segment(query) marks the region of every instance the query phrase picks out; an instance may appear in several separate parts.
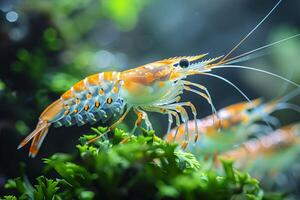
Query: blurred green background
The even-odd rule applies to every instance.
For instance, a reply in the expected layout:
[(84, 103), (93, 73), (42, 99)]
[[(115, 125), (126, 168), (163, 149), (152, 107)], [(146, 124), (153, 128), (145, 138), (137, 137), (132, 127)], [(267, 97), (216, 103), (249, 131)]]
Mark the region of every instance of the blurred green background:
[[(36, 177), (39, 173), (42, 158), (57, 152), (73, 152), (79, 135), (89, 131), (90, 126), (51, 129), (37, 159), (27, 159), (27, 150), (16, 151), (16, 148), (21, 139), (33, 129), (42, 110), (76, 82), (91, 74), (104, 71), (123, 70), (164, 58), (182, 55), (192, 55), (208, 52), (210, 57), (226, 54), (243, 36), (249, 32), (270, 9), (275, 5), (276, 1), (243, 0), (205, 0), (201, 1), (195, 0), (184, 1), (178, 0), (167, 0), (163, 1), (153, 0), (55, 0), (51, 1), (41, 0), (1, 0), (0, 5), (0, 140), (0, 188), (8, 178), (20, 175), (19, 161), (27, 162), (29, 177)], [(233, 55), (238, 55), (242, 53), (300, 32), (300, 1), (284, 1), (271, 16)], [(274, 72), (300, 83), (300, 37), (283, 44), (270, 48), (264, 56), (248, 61), (245, 65)], [(254, 72), (232, 69), (219, 69), (214, 72), (231, 80), (245, 92), (251, 99), (259, 97), (270, 99), (281, 96), (294, 88), (276, 78)], [(225, 83), (209, 77), (196, 76), (190, 79), (204, 85), (209, 89), (216, 107), (220, 108), (244, 99), (233, 89)], [(189, 99), (196, 104), (200, 117), (210, 114), (210, 106), (202, 99), (192, 94), (183, 94), (183, 100)], [(167, 121), (164, 116), (151, 115), (151, 120), (158, 133), (164, 133)], [(299, 119), (299, 115), (293, 111), (287, 110), (278, 114), (283, 123), (288, 123)], [(298, 105), (300, 100), (296, 98), (292, 101)]]

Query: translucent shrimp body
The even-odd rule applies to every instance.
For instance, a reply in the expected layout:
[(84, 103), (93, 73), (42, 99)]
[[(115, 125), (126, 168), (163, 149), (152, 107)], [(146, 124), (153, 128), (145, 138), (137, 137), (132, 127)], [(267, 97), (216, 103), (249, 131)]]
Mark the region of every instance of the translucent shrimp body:
[(120, 93), (127, 101), (127, 103), (137, 106), (151, 104), (156, 101), (162, 99), (165, 95), (170, 90), (173, 85), (173, 81), (170, 78), (172, 74), (172, 71), (168, 65), (163, 62), (155, 62), (157, 63), (152, 63), (133, 69), (126, 71), (122, 73), (122, 79), (124, 83), (121, 89)]
[[(145, 120), (148, 129), (153, 128), (148, 118), (146, 111), (158, 112), (175, 116), (179, 124), (179, 118), (186, 122), (188, 121), (188, 117), (183, 107), (185, 105), (196, 109), (188, 103), (179, 104), (179, 95), (183, 93), (185, 85), (182, 81), (188, 74), (184, 66), (180, 66), (182, 61), (189, 63), (201, 58), (205, 55), (199, 55), (199, 56), (171, 58), (155, 62), (122, 72), (105, 72), (92, 75), (78, 82), (61, 96), (61, 97), (45, 109), (39, 118), (38, 124), (35, 130), (30, 134), (20, 143), (19, 148), (24, 147), (31, 139), (32, 141), (29, 155), (33, 157), (37, 154), (50, 126), (54, 125), (55, 127), (76, 125), (80, 126), (88, 123), (92, 124), (100, 121), (104, 123), (113, 116), (117, 116), (123, 114), (116, 123), (111, 126), (108, 130), (112, 130), (116, 125), (122, 121), (131, 109), (135, 111), (138, 117), (134, 129), (141, 124), (141, 120)], [(202, 62), (204, 65), (210, 63), (212, 60)]]

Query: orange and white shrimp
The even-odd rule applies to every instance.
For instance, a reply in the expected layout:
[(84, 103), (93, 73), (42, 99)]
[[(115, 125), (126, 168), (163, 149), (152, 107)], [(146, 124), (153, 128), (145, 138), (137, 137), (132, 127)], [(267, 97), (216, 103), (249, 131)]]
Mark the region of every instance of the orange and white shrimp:
[[(212, 107), (213, 112), (215, 112), (208, 90), (202, 85), (185, 80), (187, 77), (193, 75), (204, 75), (218, 78), (226, 82), (234, 87), (250, 101), (248, 97), (243, 93), (233, 83), (222, 77), (209, 73), (212, 69), (221, 68), (235, 67), (259, 71), (270, 74), (272, 73), (248, 67), (232, 65), (232, 63), (255, 51), (248, 52), (239, 56), (228, 59), (229, 55), (263, 22), (278, 5), (280, 0), (263, 20), (239, 43), (225, 56), (221, 56), (216, 58), (206, 60), (202, 60), (207, 54), (169, 58), (141, 66), (136, 68), (121, 72), (105, 72), (92, 75), (77, 83), (44, 111), (39, 118), (38, 124), (35, 130), (31, 133), (20, 143), (19, 148), (23, 147), (32, 139), (29, 156), (35, 157), (51, 125), (58, 126), (70, 126), (75, 124), (80, 125), (101, 121), (105, 121), (115, 115), (121, 115), (121, 117), (112, 125), (107, 129), (110, 131), (125, 118), (130, 110), (134, 110), (138, 116), (133, 131), (144, 120), (148, 130), (153, 128), (148, 118), (147, 112), (156, 112), (168, 115), (169, 121), (169, 131), (173, 122), (173, 116), (175, 119), (176, 125), (180, 125), (181, 121), (187, 125), (189, 118), (186, 108), (191, 109), (194, 120), (196, 120), (197, 110), (191, 102), (180, 102), (180, 95), (187, 91), (195, 93), (205, 98)], [(299, 87), (299, 85), (282, 77), (274, 75)], [(263, 49), (271, 45), (267, 45), (256, 50)], [(186, 138), (188, 135), (188, 129), (186, 128)], [(98, 139), (97, 137), (91, 141)], [(276, 43), (286, 40), (285, 39)]]
[[(173, 58), (155, 62), (133, 69), (122, 72), (105, 72), (92, 75), (77, 83), (67, 91), (57, 100), (48, 107), (44, 111), (39, 118), (39, 121), (35, 130), (30, 134), (20, 143), (19, 148), (23, 147), (33, 138), (29, 155), (33, 157), (37, 154), (41, 144), (51, 125), (60, 126), (82, 125), (88, 123), (92, 124), (100, 120), (103, 122), (109, 119), (114, 115), (123, 114), (108, 130), (112, 130), (116, 125), (122, 121), (132, 108), (137, 114), (138, 118), (134, 129), (138, 126), (144, 118), (148, 129), (153, 129), (145, 111), (150, 111), (173, 115), (185, 122), (189, 120), (184, 108), (185, 105), (191, 107), (196, 118), (196, 110), (191, 103), (179, 103), (179, 96), (183, 91), (189, 82), (181, 80), (188, 76), (189, 70), (188, 65), (194, 66), (192, 62), (203, 57), (203, 54), (198, 56)], [(214, 59), (195, 64), (205, 66), (214, 61)]]
[(223, 153), (219, 155), (215, 161), (217, 166), (219, 163), (219, 158), (235, 160), (235, 164), (237, 168), (242, 168), (246, 167), (249, 162), (252, 161), (258, 157), (265, 155), (265, 156), (275, 154), (280, 150), (297, 145), (299, 145), (300, 139), (299, 132), (300, 128), (299, 124), (290, 125), (286, 126), (266, 135), (256, 138), (247, 141), (241, 144), (240, 147), (234, 149)]
[[(191, 135), (188, 135), (189, 141), (186, 140), (186, 124), (182, 124), (179, 126), (174, 128), (164, 136), (165, 140), (169, 142), (175, 142), (179, 143), (182, 149), (186, 149), (189, 144), (195, 144), (199, 138), (204, 137), (209, 138), (214, 140), (218, 140), (222, 137), (223, 133), (230, 127), (235, 128), (241, 123), (245, 128), (249, 125), (253, 125), (253, 122), (262, 121), (266, 123), (266, 127), (268, 128), (268, 132), (272, 129), (271, 125), (276, 126), (280, 124), (279, 120), (271, 115), (273, 112), (285, 109), (290, 109), (300, 113), (300, 106), (287, 102), (300, 94), (300, 89), (296, 89), (284, 96), (276, 100), (267, 103), (263, 103), (259, 98), (250, 102), (242, 102), (231, 105), (226, 107), (219, 110), (215, 113), (204, 118), (195, 120), (191, 120), (187, 122), (188, 132)], [(243, 133), (243, 138), (247, 137), (247, 134)], [(233, 140), (236, 136), (229, 135)], [(199, 133), (193, 135), (190, 133), (195, 133), (195, 132)], [(203, 149), (203, 145), (199, 148)]]
[[(258, 99), (251, 102), (243, 102), (234, 104), (221, 109), (222, 110), (217, 111), (216, 115), (214, 114), (201, 119), (194, 120), (190, 120), (187, 124), (189, 133), (193, 133), (197, 132), (198, 134), (193, 135), (189, 135), (188, 138), (196, 143), (201, 136), (200, 134), (204, 134), (208, 137), (211, 136), (211, 137), (222, 134), (220, 132), (221, 129), (226, 129), (240, 123), (249, 123), (253, 121), (263, 117), (273, 111), (276, 106), (274, 104), (266, 106), (265, 105), (261, 105), (261, 101)], [(165, 135), (165, 140), (171, 142), (175, 141), (179, 143), (184, 150), (187, 146), (189, 141), (185, 141), (186, 127), (184, 123), (179, 126), (173, 129)], [(196, 132), (196, 128), (198, 129)]]

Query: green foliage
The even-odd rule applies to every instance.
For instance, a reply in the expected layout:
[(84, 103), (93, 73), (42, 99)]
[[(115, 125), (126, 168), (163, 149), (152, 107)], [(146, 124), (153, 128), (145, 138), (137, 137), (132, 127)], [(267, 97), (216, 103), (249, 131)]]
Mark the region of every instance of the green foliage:
[(101, 1), (102, 5), (102, 10), (105, 15), (113, 20), (118, 25), (120, 29), (125, 30), (129, 30), (133, 28), (137, 22), (138, 16), (139, 13), (144, 6), (148, 1), (146, 0), (111, 0), (109, 1)]
[[(76, 146), (80, 152), (76, 155), (63, 154), (58, 153), (44, 160), (45, 168), (44, 173), (46, 174), (37, 178), (34, 187), (30, 184), (26, 177), (9, 180), (5, 187), (8, 189), (13, 189), (17, 192), (18, 196), (5, 196), (4, 199), (95, 199), (103, 198), (108, 199), (130, 198), (137, 199), (263, 199), (264, 194), (259, 185), (258, 181), (252, 178), (246, 173), (236, 171), (233, 167), (232, 162), (223, 161), (224, 174), (203, 168), (201, 163), (197, 161), (193, 154), (184, 152), (178, 149), (176, 144), (171, 144), (158, 138), (153, 131), (148, 132), (144, 131), (143, 135), (137, 136), (131, 135), (117, 128), (113, 135), (101, 135), (107, 129), (101, 128), (94, 129), (94, 135), (86, 135), (80, 138), (80, 144)], [(91, 144), (87, 144), (87, 141), (100, 134), (101, 136), (99, 140)], [(45, 176), (50, 172), (55, 172), (56, 177), (50, 179)]]

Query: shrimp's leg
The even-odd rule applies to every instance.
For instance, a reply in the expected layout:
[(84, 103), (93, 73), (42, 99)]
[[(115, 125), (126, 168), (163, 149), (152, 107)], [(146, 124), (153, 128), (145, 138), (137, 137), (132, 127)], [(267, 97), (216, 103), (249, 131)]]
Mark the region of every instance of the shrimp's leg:
[(199, 135), (199, 131), (197, 121), (197, 111), (194, 105), (190, 102), (184, 102), (180, 103), (174, 105), (186, 106), (190, 108), (192, 112), (193, 116), (193, 119), (195, 124), (193, 125), (195, 125), (194, 129), (195, 127), (194, 134), (194, 142), (197, 142)]
[(167, 134), (169, 134), (171, 130), (171, 128), (173, 121), (173, 117), (171, 113), (168, 113), (168, 125)]
[(135, 123), (135, 125), (132, 131), (130, 132), (133, 133), (134, 133), (136, 129), (136, 128), (140, 126), (143, 120), (144, 120), (146, 125), (147, 131), (152, 130), (153, 130), (152, 123), (151, 123), (147, 114), (147, 113), (140, 109), (137, 108), (134, 110), (137, 115), (138, 118), (137, 119)]
[(196, 143), (199, 137), (199, 133), (197, 121), (197, 111), (195, 107), (191, 102), (187, 102), (187, 106), (190, 107), (193, 115), (195, 125), (195, 129), (194, 136), (195, 134), (194, 138), (194, 142)]
[[(220, 120), (217, 112), (214, 106), (214, 104), (213, 104), (210, 96), (209, 93), (207, 93), (207, 95), (204, 93), (197, 90), (191, 88), (187, 86), (185, 86), (184, 89), (188, 91), (192, 92), (201, 96), (206, 99), (211, 106), (213, 115), (213, 125), (215, 122), (215, 118), (217, 119), (218, 125), (220, 129), (222, 127), (221, 122), (222, 124), (221, 118)], [(208, 90), (203, 86), (206, 90), (208, 92)], [(198, 85), (200, 86), (201, 86), (203, 85)], [(197, 85), (199, 84), (195, 84)]]
[[(175, 118), (176, 126), (177, 127), (174, 135), (173, 142), (177, 140), (176, 139), (179, 129), (180, 125), (180, 120), (179, 116), (177, 112), (170, 110), (165, 111), (172, 117), (172, 114)], [(167, 134), (168, 134), (171, 132), (169, 131)], [(172, 121), (173, 123), (173, 120)]]
[[(195, 83), (188, 81), (184, 81), (182, 82), (186, 85), (189, 85), (194, 86), (206, 92), (205, 93), (205, 94), (199, 91), (191, 89), (191, 88), (188, 89), (184, 88), (187, 90), (195, 93), (201, 96), (207, 100), (207, 101), (211, 106), (212, 112), (214, 116), (218, 119), (218, 117), (217, 112), (213, 103), (212, 100), (211, 96), (207, 88), (204, 86), (200, 84)], [(189, 90), (190, 89), (192, 90)]]
[(137, 130), (135, 129), (140, 126), (143, 120), (144, 115), (142, 115), (144, 114), (137, 109), (134, 109), (135, 114), (136, 112), (137, 118), (135, 122), (134, 128), (132, 129), (131, 134), (135, 134), (133, 133)]
[[(169, 118), (169, 127), (171, 127), (172, 122), (173, 124), (172, 116), (174, 116), (176, 120), (176, 127), (177, 127), (173, 136), (173, 138), (171, 136), (169, 140), (170, 141), (173, 139), (173, 142), (176, 141), (176, 136), (177, 138), (178, 133), (185, 136), (184, 140), (181, 144), (181, 148), (185, 149), (187, 147), (189, 134), (188, 129), (188, 124), (189, 118), (187, 113), (183, 106), (188, 106), (192, 108), (193, 109), (193, 113), (196, 117), (196, 110), (194, 106), (193, 105), (191, 106), (189, 102), (185, 102), (181, 103), (178, 103), (166, 105), (162, 105), (153, 107), (143, 107), (143, 109), (152, 112), (157, 112), (163, 114), (168, 114)], [(180, 118), (184, 125), (184, 129), (179, 128), (182, 127), (180, 123)], [(170, 134), (170, 131), (168, 131), (167, 134)]]
[(147, 130), (148, 131), (153, 130), (152, 123), (151, 123), (147, 114), (147, 113), (139, 109), (136, 109), (143, 114), (143, 118), (145, 121), (146, 126)]
[(104, 133), (89, 140), (88, 143), (89, 144), (99, 139), (110, 131), (112, 131), (117, 125), (123, 121), (131, 109), (131, 107), (127, 107), (126, 111), (123, 114), (118, 120), (107, 129)]
[[(178, 104), (173, 104), (165, 106), (165, 108), (169, 109), (174, 110), (178, 113), (179, 113), (180, 116), (182, 121), (185, 125), (185, 137), (184, 141), (185, 140), (181, 146), (184, 150), (186, 148), (189, 140), (189, 133), (188, 124), (189, 118), (187, 113), (184, 107), (183, 106), (184, 103), (176, 103)], [(175, 136), (174, 139), (176, 138)]]
[[(148, 107), (141, 107), (145, 110), (151, 112), (155, 112), (163, 114), (168, 114), (169, 118), (169, 125), (168, 129), (171, 129), (171, 126), (173, 122), (172, 116), (174, 116), (176, 121), (176, 126), (177, 128), (173, 137), (174, 138), (170, 139), (171, 142), (171, 140), (175, 141), (180, 125), (180, 120), (179, 116), (177, 112), (173, 110), (167, 109), (166, 108), (162, 106), (154, 107), (150, 107), (146, 106)], [(170, 130), (168, 130), (167, 134), (170, 134)]]

